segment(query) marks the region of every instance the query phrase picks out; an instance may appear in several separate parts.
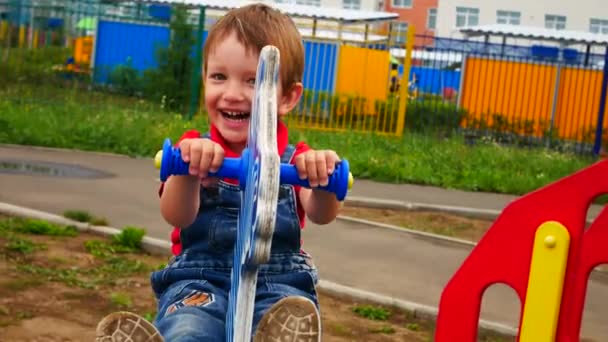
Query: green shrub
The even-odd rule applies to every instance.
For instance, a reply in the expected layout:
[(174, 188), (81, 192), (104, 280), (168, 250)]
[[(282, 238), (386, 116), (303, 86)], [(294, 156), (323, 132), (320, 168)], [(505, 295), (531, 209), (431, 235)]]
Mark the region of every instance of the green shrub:
[(137, 227), (127, 226), (122, 229), (121, 233), (113, 236), (113, 243), (119, 246), (125, 247), (133, 250), (137, 250), (141, 248), (142, 239), (145, 235), (145, 230)]
[(90, 222), (92, 218), (91, 214), (85, 211), (81, 210), (66, 210), (63, 214), (64, 217), (77, 221), (82, 222)]
[(172, 7), (173, 16), (170, 24), (171, 34), (171, 39), (169, 47), (158, 48), (156, 52), (156, 60), (159, 68), (146, 70), (143, 74), (142, 83), (145, 96), (157, 103), (162, 102), (164, 108), (172, 111), (185, 112), (190, 94), (190, 83), (193, 70), (193, 61), (191, 54), (195, 41), (195, 37), (193, 28), (187, 21), (188, 12), (186, 7), (181, 5), (177, 5)]
[(137, 94), (141, 92), (142, 88), (142, 81), (139, 75), (138, 69), (133, 68), (131, 58), (129, 57), (126, 64), (117, 66), (111, 72), (109, 77), (109, 81), (116, 91), (120, 93), (128, 96), (132, 96)]
[(450, 132), (460, 127), (461, 124), (466, 115), (466, 111), (458, 108), (454, 104), (440, 100), (427, 100), (425, 101), (409, 101), (407, 108), (407, 113), (405, 123), (406, 128), (414, 132), (422, 132), (437, 131)]
[(27, 83), (31, 84), (52, 83), (56, 83), (60, 75), (56, 68), (63, 66), (71, 54), (70, 50), (62, 47), (49, 46), (37, 49), (17, 48), (13, 48), (8, 51), (3, 53), (8, 53), (8, 60), (0, 60), (0, 86), (8, 86), (12, 83)]

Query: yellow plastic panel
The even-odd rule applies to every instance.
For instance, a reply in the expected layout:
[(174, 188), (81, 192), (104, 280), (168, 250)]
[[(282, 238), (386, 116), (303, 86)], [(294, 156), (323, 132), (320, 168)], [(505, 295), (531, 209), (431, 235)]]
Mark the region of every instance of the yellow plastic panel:
[(559, 222), (549, 221), (542, 224), (537, 230), (534, 243), (527, 291), (520, 334), (520, 342), (554, 342), (558, 323), (564, 278), (567, 264), (570, 239), (568, 229)]

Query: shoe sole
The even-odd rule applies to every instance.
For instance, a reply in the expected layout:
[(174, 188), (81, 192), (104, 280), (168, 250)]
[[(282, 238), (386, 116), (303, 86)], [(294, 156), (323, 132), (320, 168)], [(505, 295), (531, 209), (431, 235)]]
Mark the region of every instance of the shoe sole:
[(135, 314), (128, 312), (116, 312), (105, 317), (98, 325), (96, 331), (96, 342), (164, 342), (163, 338), (152, 324), (143, 318)]
[(288, 297), (283, 299), (273, 306), (264, 316), (260, 322), (253, 340), (255, 342), (270, 342), (281, 341), (304, 342), (320, 342), (321, 333), (320, 318), (314, 303), (305, 298)]

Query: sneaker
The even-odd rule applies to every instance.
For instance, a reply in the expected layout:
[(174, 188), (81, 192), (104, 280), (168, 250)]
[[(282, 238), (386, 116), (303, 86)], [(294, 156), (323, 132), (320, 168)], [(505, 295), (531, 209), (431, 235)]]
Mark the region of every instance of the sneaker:
[(115, 312), (105, 317), (98, 323), (96, 331), (96, 342), (163, 342), (164, 340), (154, 325), (142, 317), (130, 312)]
[(321, 324), (318, 310), (312, 301), (303, 297), (286, 297), (275, 303), (259, 322), (253, 341), (258, 342), (290, 341), (297, 342), (321, 342)]

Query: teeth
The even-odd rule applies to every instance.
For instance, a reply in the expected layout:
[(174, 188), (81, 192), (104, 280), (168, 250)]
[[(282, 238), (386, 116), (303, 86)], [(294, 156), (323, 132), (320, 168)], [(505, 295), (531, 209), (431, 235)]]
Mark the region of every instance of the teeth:
[(221, 112), (228, 120), (237, 121), (245, 121), (249, 119), (249, 112), (237, 112), (225, 111), (221, 111)]
[(231, 116), (244, 115), (248, 113), (244, 112), (231, 112), (225, 111), (224, 113)]

